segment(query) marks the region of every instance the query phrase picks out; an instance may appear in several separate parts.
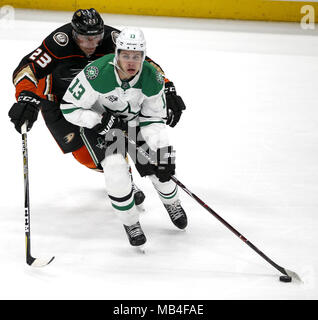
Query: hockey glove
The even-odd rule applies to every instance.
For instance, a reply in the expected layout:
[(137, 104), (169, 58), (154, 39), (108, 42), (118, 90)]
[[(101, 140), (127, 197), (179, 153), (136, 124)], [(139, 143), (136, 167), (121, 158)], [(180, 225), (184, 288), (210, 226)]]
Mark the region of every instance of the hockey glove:
[(37, 119), (39, 110), (40, 108), (41, 98), (37, 96), (37, 95), (30, 91), (22, 91), (19, 96), (17, 103), (14, 103), (10, 110), (8, 114), (10, 118), (11, 122), (13, 122), (17, 131), (21, 134), (21, 127), (27, 120), (27, 132), (32, 128), (33, 124)]
[(93, 127), (92, 130), (101, 135), (105, 135), (112, 129), (119, 129), (124, 130), (125, 125), (124, 124), (123, 120), (119, 119), (121, 118), (116, 117), (109, 112), (105, 112), (103, 115), (101, 122)]
[(182, 111), (186, 109), (185, 105), (181, 97), (176, 94), (176, 90), (174, 85), (173, 82), (167, 82), (165, 85), (165, 92), (166, 96), (167, 108), (168, 116), (166, 124), (172, 127), (174, 127), (179, 121), (182, 114)]
[(157, 162), (156, 175), (159, 179), (160, 182), (166, 182), (170, 180), (171, 176), (175, 174), (175, 151), (172, 146), (166, 146), (168, 147), (159, 148), (157, 151)]

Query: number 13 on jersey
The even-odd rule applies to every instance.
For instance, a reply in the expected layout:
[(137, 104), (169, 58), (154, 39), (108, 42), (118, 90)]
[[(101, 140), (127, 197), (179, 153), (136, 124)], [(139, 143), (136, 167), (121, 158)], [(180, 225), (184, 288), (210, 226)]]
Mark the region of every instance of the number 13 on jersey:
[(85, 92), (85, 88), (79, 83), (79, 79), (77, 78), (75, 81), (75, 82), (69, 89), (70, 92), (72, 93), (73, 97), (79, 100), (84, 93)]

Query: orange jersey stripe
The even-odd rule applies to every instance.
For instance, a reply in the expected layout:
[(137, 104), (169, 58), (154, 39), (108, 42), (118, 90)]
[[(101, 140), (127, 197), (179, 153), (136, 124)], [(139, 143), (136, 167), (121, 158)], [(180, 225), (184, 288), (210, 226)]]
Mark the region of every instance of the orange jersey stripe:
[(86, 58), (82, 55), (73, 55), (62, 57), (58, 57), (51, 52), (47, 47), (45, 43), (45, 41), (43, 41), (43, 44), (46, 49), (49, 53), (49, 54), (55, 58), (61, 60), (59, 59), (64, 59), (68, 58), (77, 57)]
[(36, 94), (37, 90), (37, 87), (30, 81), (26, 79), (22, 79), (16, 86), (16, 91), (15, 96), (17, 100), (19, 96), (22, 91), (30, 91)]

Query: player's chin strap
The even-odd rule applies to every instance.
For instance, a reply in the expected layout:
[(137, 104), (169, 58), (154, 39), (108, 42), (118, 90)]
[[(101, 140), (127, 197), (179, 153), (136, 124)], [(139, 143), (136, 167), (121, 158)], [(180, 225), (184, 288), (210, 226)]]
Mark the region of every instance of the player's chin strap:
[[(124, 71), (119, 65), (118, 63), (118, 59), (116, 56), (114, 60), (115, 62), (116, 63), (112, 62), (109, 62), (109, 64), (113, 65), (117, 70), (121, 72), (129, 79), (131, 76)], [(141, 63), (140, 69), (137, 73), (133, 78), (139, 74), (141, 74), (143, 66), (143, 63)]]
[(111, 62), (108, 63), (112, 65), (117, 69), (117, 70), (121, 72), (126, 76), (129, 78), (129, 76), (118, 64), (117, 59), (115, 59), (115, 63)]

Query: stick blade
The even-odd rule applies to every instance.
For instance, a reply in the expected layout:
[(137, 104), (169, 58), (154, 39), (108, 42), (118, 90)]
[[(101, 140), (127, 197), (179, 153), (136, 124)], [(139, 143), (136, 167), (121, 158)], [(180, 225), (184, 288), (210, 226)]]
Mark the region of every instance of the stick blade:
[(141, 246), (137, 246), (133, 248), (135, 249), (137, 253), (144, 254), (146, 253), (145, 246), (146, 245), (139, 245)]
[(35, 258), (29, 259), (28, 264), (29, 265), (33, 267), (43, 267), (49, 264), (53, 261), (55, 257), (54, 256), (50, 258)]
[(291, 278), (297, 282), (302, 283), (303, 283), (303, 282), (298, 274), (290, 270), (286, 269), (285, 270), (286, 274), (291, 277)]

